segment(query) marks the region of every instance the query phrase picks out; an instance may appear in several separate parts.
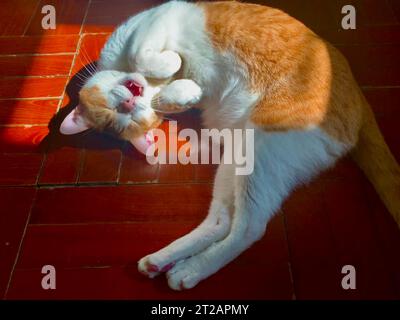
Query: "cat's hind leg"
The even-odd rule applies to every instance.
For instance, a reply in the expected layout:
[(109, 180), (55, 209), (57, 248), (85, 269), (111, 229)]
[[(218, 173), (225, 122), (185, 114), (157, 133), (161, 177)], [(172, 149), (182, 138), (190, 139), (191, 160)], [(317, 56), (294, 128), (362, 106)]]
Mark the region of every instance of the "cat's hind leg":
[(213, 274), (230, 262), (263, 236), (268, 221), (279, 208), (282, 202), (296, 185), (306, 182), (317, 173), (333, 164), (337, 158), (347, 150), (346, 146), (334, 141), (319, 129), (304, 131), (277, 133), (266, 133), (256, 129), (255, 136), (255, 157), (254, 170), (251, 175), (234, 176), (234, 209), (231, 228), (228, 235), (222, 240), (215, 243), (200, 253), (178, 263), (167, 273), (168, 283), (171, 288), (177, 290), (188, 289), (193, 287), (202, 280)]
[(138, 268), (140, 272), (152, 278), (162, 272), (168, 271), (176, 262), (196, 254), (207, 248), (213, 243), (222, 239), (229, 233), (231, 222), (231, 216), (233, 209), (232, 205), (233, 197), (234, 169), (233, 165), (221, 164), (218, 169), (216, 175), (213, 196), (208, 216), (198, 227), (188, 234), (176, 240), (164, 248), (141, 259), (138, 264)]

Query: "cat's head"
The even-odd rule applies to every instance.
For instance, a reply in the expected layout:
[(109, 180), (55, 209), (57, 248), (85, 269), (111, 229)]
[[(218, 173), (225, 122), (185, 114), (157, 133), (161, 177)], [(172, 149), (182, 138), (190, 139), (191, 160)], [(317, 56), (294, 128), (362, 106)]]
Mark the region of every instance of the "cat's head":
[(161, 89), (157, 86), (150, 85), (142, 75), (137, 73), (129, 73), (117, 71), (106, 70), (95, 73), (85, 84), (79, 92), (79, 104), (64, 120), (60, 128), (61, 133), (66, 134), (76, 134), (91, 128), (101, 131), (105, 130), (110, 132), (125, 140), (131, 141), (139, 136), (156, 127), (160, 124), (161, 119), (154, 111), (151, 107), (151, 100)]

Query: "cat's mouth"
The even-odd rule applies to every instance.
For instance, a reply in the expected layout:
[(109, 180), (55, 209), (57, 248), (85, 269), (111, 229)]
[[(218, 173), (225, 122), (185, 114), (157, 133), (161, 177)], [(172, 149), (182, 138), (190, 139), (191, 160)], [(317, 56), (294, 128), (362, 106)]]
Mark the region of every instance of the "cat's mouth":
[(124, 84), (125, 87), (131, 92), (134, 97), (141, 96), (143, 96), (143, 86), (132, 80), (127, 80)]
[(128, 80), (124, 82), (124, 86), (131, 92), (132, 96), (126, 100), (121, 102), (119, 106), (119, 112), (124, 113), (130, 113), (135, 109), (136, 105), (137, 102), (135, 98), (143, 96), (143, 86), (136, 82), (132, 80)]

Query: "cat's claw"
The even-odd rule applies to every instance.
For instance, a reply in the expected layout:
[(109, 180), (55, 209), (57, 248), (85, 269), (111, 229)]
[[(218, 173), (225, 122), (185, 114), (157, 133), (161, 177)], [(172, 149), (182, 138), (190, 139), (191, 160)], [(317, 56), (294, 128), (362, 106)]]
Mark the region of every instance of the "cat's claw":
[(139, 260), (138, 265), (138, 270), (143, 274), (149, 277), (149, 278), (153, 278), (161, 273), (167, 272), (168, 271), (174, 267), (175, 263), (173, 262), (163, 265), (161, 263), (157, 263), (152, 255), (149, 255)]
[(160, 268), (155, 264), (150, 261), (150, 256), (147, 256), (139, 260), (138, 264), (138, 268), (139, 272), (149, 277), (149, 278), (153, 278), (160, 274)]

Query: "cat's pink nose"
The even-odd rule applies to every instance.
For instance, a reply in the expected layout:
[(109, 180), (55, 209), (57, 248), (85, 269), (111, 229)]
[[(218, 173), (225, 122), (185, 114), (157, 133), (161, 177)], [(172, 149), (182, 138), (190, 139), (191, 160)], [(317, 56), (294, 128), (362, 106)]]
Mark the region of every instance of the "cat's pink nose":
[(135, 100), (133, 97), (123, 101), (120, 105), (121, 111), (124, 113), (128, 113), (132, 111), (135, 107)]

